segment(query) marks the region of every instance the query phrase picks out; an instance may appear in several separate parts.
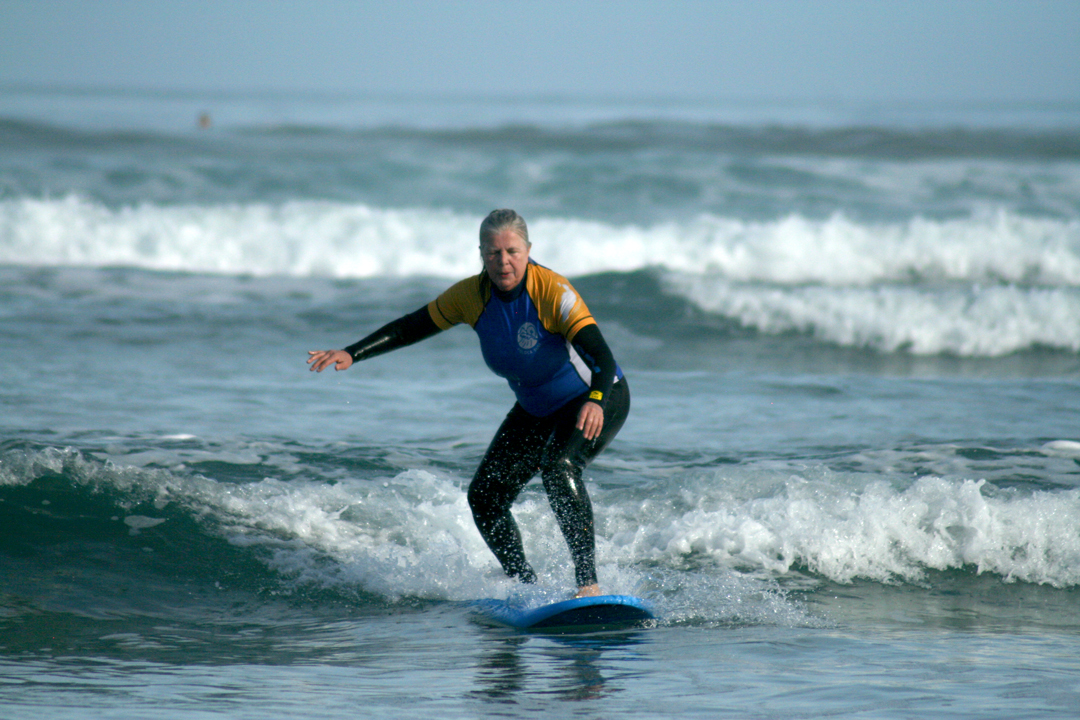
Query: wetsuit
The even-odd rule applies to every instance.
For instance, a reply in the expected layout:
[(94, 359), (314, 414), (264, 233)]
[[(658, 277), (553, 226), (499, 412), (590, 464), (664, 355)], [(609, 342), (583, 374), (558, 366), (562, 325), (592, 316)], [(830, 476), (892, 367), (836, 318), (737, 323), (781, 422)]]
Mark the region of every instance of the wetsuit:
[[(426, 306), (387, 325), (346, 349), (356, 362), (413, 343), (460, 323), (469, 323), (477, 333), (486, 365), (507, 381), (518, 399), (495, 435), (469, 487), (468, 498), (479, 531), (509, 576), (533, 583), (536, 575), (524, 557), (521, 536), (509, 509), (521, 490), (538, 471), (575, 563), (577, 585), (596, 584), (594, 532), (591, 504), (582, 479), (584, 468), (616, 435), (628, 415), (630, 400), (628, 385), (587, 307), (564, 277), (530, 260), (524, 280), (507, 294), (494, 287), (484, 272), (455, 284)], [(601, 435), (588, 442), (575, 426), (579, 409), (586, 401), (598, 402), (605, 412)]]

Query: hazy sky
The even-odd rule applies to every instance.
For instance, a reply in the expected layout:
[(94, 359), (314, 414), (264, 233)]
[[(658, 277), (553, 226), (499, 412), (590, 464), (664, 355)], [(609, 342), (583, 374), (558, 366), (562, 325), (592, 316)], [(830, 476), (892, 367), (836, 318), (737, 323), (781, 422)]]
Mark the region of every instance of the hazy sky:
[(304, 90), (420, 94), (492, 94), (783, 100), (1080, 101), (1080, 0), (503, 0), (0, 0), (0, 85), (191, 90)]

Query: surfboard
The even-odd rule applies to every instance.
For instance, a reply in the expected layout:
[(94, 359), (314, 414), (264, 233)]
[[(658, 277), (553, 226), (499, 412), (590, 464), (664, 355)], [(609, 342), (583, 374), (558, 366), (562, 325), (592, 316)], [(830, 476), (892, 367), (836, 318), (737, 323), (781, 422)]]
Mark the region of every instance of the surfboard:
[(643, 600), (634, 596), (618, 595), (599, 596), (578, 598), (547, 604), (537, 607), (524, 607), (503, 600), (489, 599), (478, 600), (475, 604), (477, 610), (485, 617), (499, 624), (522, 630), (550, 632), (592, 632), (650, 626), (655, 623), (656, 618), (650, 606)]

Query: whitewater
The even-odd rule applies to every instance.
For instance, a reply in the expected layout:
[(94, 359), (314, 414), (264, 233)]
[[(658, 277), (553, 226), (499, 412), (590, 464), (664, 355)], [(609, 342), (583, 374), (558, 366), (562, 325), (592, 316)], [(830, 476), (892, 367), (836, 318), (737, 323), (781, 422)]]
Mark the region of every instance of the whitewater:
[[(1003, 210), (968, 219), (933, 221), (918, 217), (904, 223), (857, 223), (838, 213), (821, 221), (795, 216), (764, 222), (701, 215), (683, 223), (666, 222), (647, 227), (539, 217), (533, 225), (545, 240), (544, 261), (572, 276), (654, 269), (663, 272), (666, 287), (703, 310), (767, 334), (806, 333), (839, 345), (924, 354), (951, 353), (962, 356), (995, 356), (1039, 348), (1080, 351), (1080, 228), (1078, 221), (1025, 217)], [(72, 195), (60, 200), (19, 199), (0, 202), (0, 262), (31, 266), (134, 267), (159, 271), (245, 275), (349, 278), (462, 277), (474, 271), (475, 217), (443, 210), (385, 210), (358, 204), (298, 201), (279, 204), (162, 207), (149, 205), (112, 209)]]

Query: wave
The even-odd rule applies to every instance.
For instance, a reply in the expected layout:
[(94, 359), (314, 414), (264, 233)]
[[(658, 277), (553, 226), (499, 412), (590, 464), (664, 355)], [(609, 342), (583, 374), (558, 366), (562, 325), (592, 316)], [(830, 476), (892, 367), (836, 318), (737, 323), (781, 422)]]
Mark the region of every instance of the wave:
[(230, 204), (245, 207), (321, 201), (378, 208), (448, 208), (457, 213), (485, 213), (492, 203), (510, 203), (531, 217), (569, 217), (650, 228), (673, 219), (685, 226), (696, 216), (756, 219), (774, 224), (789, 216), (824, 221), (838, 212), (865, 221), (899, 222), (922, 216), (941, 221), (984, 212), (987, 207), (1002, 207), (1014, 214), (1055, 219), (1077, 217), (1076, 191), (1080, 136), (1062, 138), (1052, 132), (851, 129), (819, 130), (765, 126), (727, 127), (674, 123), (616, 122), (575, 128), (533, 125), (437, 130), (398, 127), (358, 130), (282, 125), (267, 129), (208, 133), (157, 134), (143, 130), (88, 131), (0, 121), (0, 145), (6, 152), (0, 172), (0, 199), (53, 198), (70, 193), (115, 210), (146, 205), (178, 208)]
[[(917, 219), (898, 223), (859, 223), (840, 214), (818, 221), (795, 215), (775, 221), (758, 222), (707, 215), (649, 226), (618, 225), (556, 217), (538, 217), (530, 223), (535, 244), (533, 256), (569, 275), (632, 271), (653, 267), (706, 277), (779, 285), (868, 286), (888, 283), (921, 285), (947, 283), (1080, 287), (1080, 221), (1026, 217), (1002, 209), (967, 218), (948, 220)], [(246, 204), (167, 206), (145, 204), (114, 209), (73, 195), (59, 200), (15, 199), (0, 201), (0, 263), (15, 265), (100, 267), (123, 266), (155, 270), (264, 276), (393, 277), (457, 277), (477, 271), (477, 217), (449, 211), (376, 208), (361, 204), (306, 201)]]
[(476, 270), (479, 252), (463, 253), (466, 247), (476, 248), (474, 220), (446, 212), (380, 210), (361, 205), (315, 202), (166, 207), (147, 205), (114, 209), (71, 196), (61, 200), (11, 200), (0, 202), (0, 263), (31, 266), (130, 267), (151, 270), (238, 275), (361, 278), (366, 277), (457, 274)]
[[(1080, 159), (1080, 134), (1071, 129), (1036, 130), (951, 128), (918, 129), (863, 127), (815, 128), (774, 124), (748, 127), (702, 123), (635, 120), (592, 124), (583, 128), (549, 128), (532, 125), (508, 125), (496, 128), (432, 131), (391, 128), (375, 131), (380, 135), (393, 138), (436, 139), (442, 142), (475, 146), (490, 145), (527, 150), (611, 151), (634, 152), (658, 149), (707, 153), (888, 159), (992, 158), (1016, 160)], [(294, 128), (286, 130), (291, 134), (325, 132), (314, 128)]]
[(920, 582), (930, 570), (974, 569), (978, 573), (994, 573), (1007, 582), (1018, 581), (1070, 588), (1080, 583), (1080, 539), (1071, 528), (1080, 514), (1080, 491), (1019, 493), (990, 487), (985, 481), (923, 477), (903, 489), (883, 480), (873, 480), (859, 489), (799, 476), (784, 481), (782, 488), (770, 496), (740, 499), (705, 490), (694, 508), (672, 516), (662, 512), (640, 526), (628, 515), (614, 539), (628, 556), (670, 561), (693, 556), (717, 562), (781, 573), (802, 568), (841, 584), (859, 580)]
[[(0, 493), (6, 518), (0, 541), (33, 557), (33, 549), (89, 541), (109, 544), (130, 561), (154, 552), (156, 568), (195, 580), (275, 593), (301, 594), (312, 589), (383, 602), (412, 598), (465, 600), (512, 591), (473, 526), (460, 481), (439, 472), (419, 469), (367, 477), (335, 470), (332, 478), (304, 479), (310, 471), (296, 472), (301, 457), (311, 460), (310, 448), (278, 448), (271, 466), (265, 444), (241, 453), (196, 452), (205, 474), (155, 466), (173, 453), (163, 450), (130, 454), (127, 465), (70, 448), (12, 447), (0, 454)], [(747, 466), (725, 469), (726, 483), (701, 474), (635, 487), (595, 487), (601, 581), (618, 592), (635, 592), (647, 587), (660, 594), (699, 584), (693, 577), (732, 579), (734, 575), (777, 579), (796, 571), (829, 581), (921, 582), (930, 571), (965, 569), (1017, 582), (1065, 588), (1080, 585), (1080, 491), (1000, 488), (980, 480), (925, 476), (901, 486), (885, 477), (840, 475), (809, 467), (780, 481), (776, 470)], [(558, 586), (571, 576), (568, 556), (543, 494), (527, 491), (514, 508), (542, 581)], [(214, 474), (251, 464), (280, 475), (243, 483), (214, 479)]]
[(788, 288), (756, 287), (722, 281), (680, 277), (671, 280), (669, 285), (692, 299), (696, 307), (736, 321), (742, 326), (770, 335), (801, 333), (843, 347), (864, 348), (886, 353), (903, 352), (918, 355), (944, 354), (962, 357), (999, 357), (1022, 351), (1042, 349), (1080, 353), (1080, 333), (1075, 332), (1075, 318), (1080, 316), (1080, 293), (1071, 288), (1026, 288), (1013, 285), (951, 288), (873, 287), (828, 288), (819, 286)]
[[(799, 334), (844, 347), (867, 348), (878, 352), (993, 357), (1034, 349), (1080, 352), (1080, 221), (1027, 217), (1001, 209), (966, 218), (880, 223), (858, 222), (839, 214), (820, 221), (794, 215), (775, 221), (751, 221), (707, 215), (649, 226), (621, 225), (557, 217), (536, 217), (532, 222), (533, 258), (573, 278), (619, 273), (657, 307), (675, 297), (702, 314), (765, 335)], [(155, 271), (241, 276), (352, 279), (406, 278), (454, 280), (479, 271), (475, 216), (439, 210), (382, 209), (354, 203), (305, 202), (167, 206), (146, 204), (115, 209), (74, 196), (56, 200), (17, 199), (0, 201), (0, 264), (27, 267), (126, 267)], [(614, 317), (633, 331), (636, 319), (611, 302)]]
[[(1080, 133), (1066, 121), (1061, 126), (1035, 127), (1029, 123), (1018, 127), (963, 127), (959, 124), (931, 127), (910, 127), (860, 123), (818, 127), (805, 123), (761, 122), (757, 120), (746, 124), (672, 119), (589, 117), (588, 113), (573, 122), (574, 114), (555, 114), (556, 121), (544, 123), (509, 117), (490, 125), (456, 124), (450, 127), (412, 127), (400, 120), (387, 120), (375, 127), (343, 127), (338, 123), (255, 123), (231, 129), (226, 136), (275, 141), (312, 141), (345, 147), (378, 142), (421, 142), (435, 146), (529, 152), (541, 151), (606, 153), (663, 151), (723, 154), (913, 160), (972, 158), (1011, 160), (1074, 160), (1080, 158)], [(135, 146), (194, 147), (191, 132), (165, 132), (148, 129), (110, 130), (81, 129), (28, 120), (0, 118), (0, 146), (49, 148), (82, 147), (125, 149)]]

